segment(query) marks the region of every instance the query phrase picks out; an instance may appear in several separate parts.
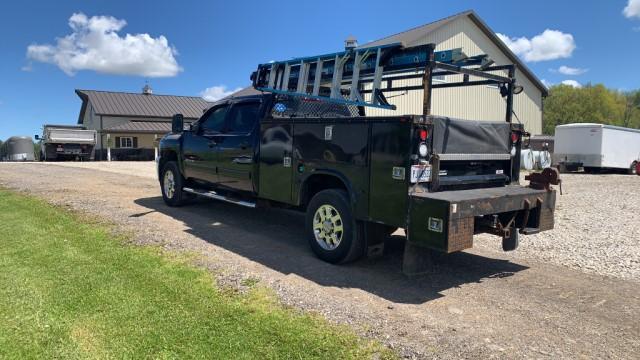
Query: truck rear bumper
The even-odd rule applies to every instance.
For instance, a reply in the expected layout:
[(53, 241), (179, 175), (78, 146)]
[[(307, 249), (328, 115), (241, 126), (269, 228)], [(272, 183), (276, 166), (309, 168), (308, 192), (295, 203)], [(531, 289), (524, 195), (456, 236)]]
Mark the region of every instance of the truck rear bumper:
[(415, 192), (410, 197), (410, 210), (407, 228), (408, 241), (414, 245), (426, 247), (449, 253), (473, 247), (473, 234), (484, 232), (496, 234), (513, 229), (520, 229), (521, 233), (528, 234), (553, 229), (556, 191), (539, 190), (517, 185), (501, 187), (467, 190), (436, 192)]

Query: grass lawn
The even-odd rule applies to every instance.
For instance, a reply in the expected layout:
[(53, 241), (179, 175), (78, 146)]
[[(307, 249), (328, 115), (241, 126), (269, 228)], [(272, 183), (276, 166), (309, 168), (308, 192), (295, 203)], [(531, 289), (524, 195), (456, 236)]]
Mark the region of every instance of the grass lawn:
[(240, 295), (218, 289), (212, 276), (204, 270), (197, 269), (157, 249), (132, 246), (112, 236), (107, 226), (89, 222), (73, 213), (47, 204), (40, 200), (0, 189), (0, 358), (212, 358), (217, 359), (260, 358), (318, 358), (329, 359), (346, 358), (395, 357), (378, 344), (359, 338), (347, 328), (332, 325), (316, 316), (301, 315), (279, 305), (268, 291), (258, 286), (247, 294)]

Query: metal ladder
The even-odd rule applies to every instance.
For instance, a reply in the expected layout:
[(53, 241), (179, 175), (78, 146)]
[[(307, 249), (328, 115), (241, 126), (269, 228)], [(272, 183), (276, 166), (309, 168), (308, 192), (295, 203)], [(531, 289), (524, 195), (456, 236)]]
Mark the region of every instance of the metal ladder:
[[(382, 91), (390, 91), (390, 86), (382, 88), (383, 79), (391, 75), (416, 71), (426, 73), (428, 68), (430, 76), (442, 74), (431, 74), (431, 69), (440, 65), (448, 65), (459, 69), (463, 67), (474, 66), (484, 69), (493, 63), (487, 55), (467, 56), (460, 48), (435, 52), (433, 44), (405, 47), (400, 42), (388, 45), (351, 49), (341, 52), (268, 63), (259, 65), (257, 71), (252, 74), (253, 87), (261, 91), (309, 98), (347, 105), (364, 106), (395, 110), (395, 105), (389, 104)], [(371, 89), (363, 90), (363, 85), (371, 82)], [(364, 93), (371, 93), (370, 99), (365, 99)], [(402, 76), (393, 78), (398, 79)]]

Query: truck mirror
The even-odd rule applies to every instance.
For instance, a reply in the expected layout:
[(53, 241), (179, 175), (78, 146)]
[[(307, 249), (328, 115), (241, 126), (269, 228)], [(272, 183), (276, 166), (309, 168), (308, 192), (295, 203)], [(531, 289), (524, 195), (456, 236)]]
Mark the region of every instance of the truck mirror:
[(40, 140), (40, 136), (38, 135), (36, 135), (34, 136), (35, 140)]
[(172, 133), (182, 133), (184, 129), (184, 119), (182, 114), (174, 114), (172, 120)]

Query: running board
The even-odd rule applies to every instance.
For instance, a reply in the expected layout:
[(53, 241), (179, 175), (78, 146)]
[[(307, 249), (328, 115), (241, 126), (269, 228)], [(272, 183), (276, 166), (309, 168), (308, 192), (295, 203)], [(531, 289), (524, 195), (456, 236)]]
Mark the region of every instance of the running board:
[(213, 191), (209, 191), (193, 189), (184, 186), (183, 191), (208, 198), (222, 201), (251, 208), (255, 208), (257, 203), (240, 200), (233, 199), (225, 196), (220, 195)]

